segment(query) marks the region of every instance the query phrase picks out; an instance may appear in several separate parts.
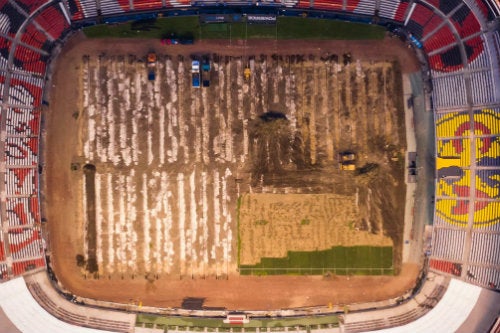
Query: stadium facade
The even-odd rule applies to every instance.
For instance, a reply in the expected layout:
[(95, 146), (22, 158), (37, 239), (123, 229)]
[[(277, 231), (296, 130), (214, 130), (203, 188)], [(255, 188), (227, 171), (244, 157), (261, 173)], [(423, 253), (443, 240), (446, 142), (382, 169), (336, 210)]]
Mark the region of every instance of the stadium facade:
[[(441, 301), (432, 305), (432, 311), (409, 316), (407, 311), (393, 309), (392, 313), (402, 311), (404, 320), (376, 324), (354, 315), (352, 325), (345, 319), (345, 331), (363, 331), (386, 326), (412, 325), (407, 331), (426, 331), (423, 327), (433, 318), (435, 324), (452, 331), (468, 327), (465, 319), (473, 315), (485, 319), (476, 321), (483, 332), (498, 321), (499, 307), (492, 302), (500, 290), (500, 36), (499, 29), (500, 5), (494, 0), (317, 0), (250, 1), (115, 0), (0, 0), (0, 95), (1, 101), (0, 174), (4, 181), (0, 183), (0, 277), (1, 307), (4, 312), (0, 319), (9, 317), (19, 331), (29, 331), (33, 328), (27, 318), (35, 313), (47, 315), (37, 302), (47, 304), (42, 293), (33, 299), (26, 288), (33, 272), (46, 271), (47, 265), (40, 207), (40, 178), (43, 171), (40, 153), (42, 111), (48, 107), (44, 99), (51, 62), (72, 31), (86, 25), (157, 16), (190, 15), (233, 11), (298, 16), (322, 17), (379, 24), (405, 37), (413, 46), (422, 63), (424, 86), (429, 94), (428, 110), (434, 113), (436, 141), (436, 158), (452, 160), (460, 170), (460, 176), (436, 178), (432, 244), (426, 262), (434, 281), (445, 279), (452, 282), (434, 282), (441, 287), (432, 289)], [(120, 331), (134, 331), (133, 320), (125, 316), (120, 325), (75, 320), (76, 325)], [(44, 306), (54, 317), (63, 318), (69, 314), (57, 314), (56, 307)], [(70, 331), (92, 331), (85, 328), (73, 326)], [(422, 294), (428, 284), (424, 284), (413, 299)], [(24, 307), (26, 311), (13, 312), (12, 307)], [(446, 308), (458, 306), (453, 316)], [(367, 324), (356, 326), (356, 321)], [(77, 306), (68, 302), (68, 307)]]

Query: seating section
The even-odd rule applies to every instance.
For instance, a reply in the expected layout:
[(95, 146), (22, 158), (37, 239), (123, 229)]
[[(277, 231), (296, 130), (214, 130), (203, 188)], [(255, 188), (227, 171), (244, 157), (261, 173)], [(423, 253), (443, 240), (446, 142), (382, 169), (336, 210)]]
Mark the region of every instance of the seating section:
[(17, 5), (25, 11), (26, 13), (31, 14), (36, 11), (39, 7), (47, 2), (47, 0), (16, 0)]
[(67, 3), (69, 12), (71, 16), (71, 21), (76, 21), (81, 20), (87, 18), (93, 18), (97, 17), (97, 5), (96, 0), (68, 0)]
[(429, 262), (429, 266), (430, 268), (438, 271), (456, 276), (461, 276), (462, 272), (462, 266), (461, 264), (448, 261), (444, 260), (431, 259)]
[(48, 56), (42, 54), (38, 49), (29, 48), (19, 43), (16, 48), (14, 55), (14, 65), (18, 68), (30, 73), (37, 74), (41, 76), (45, 75), (48, 58)]
[(6, 127), (7, 135), (19, 136), (22, 135), (28, 137), (36, 137), (39, 135), (40, 127), (40, 113), (39, 109), (21, 108), (8, 108), (6, 114)]
[(375, 13), (375, 8), (376, 2), (371, 0), (357, 0), (355, 1), (351, 0), (347, 0), (345, 10), (351, 12), (358, 14), (369, 15), (374, 15)]
[(61, 38), (63, 33), (69, 28), (69, 24), (58, 6), (51, 6), (46, 8), (36, 17), (35, 22), (39, 24), (52, 38), (54, 40)]
[(52, 50), (53, 42), (49, 40), (47, 36), (44, 32), (40, 31), (33, 25), (28, 25), (26, 29), (21, 38), (21, 42), (30, 46), (36, 48), (40, 49), (48, 53)]
[(37, 107), (41, 105), (43, 83), (43, 79), (37, 77), (24, 75), (12, 74), (11, 79), (9, 90), (9, 103), (19, 106), (30, 106)]
[[(137, 10), (141, 10), (160, 9), (164, 6), (161, 0), (134, 0), (134, 9)], [(179, 1), (169, 0), (170, 5), (174, 7), (181, 7), (185, 1)], [(190, 6), (191, 2), (189, 2)]]
[(394, 20), (398, 22), (403, 22), (405, 18), (405, 15), (408, 9), (409, 1), (405, 0), (398, 1), (390, 0), (380, 0), (379, 9), (379, 16), (383, 18), (390, 19)]
[[(434, 105), (437, 109), (456, 108), (461, 108), (467, 106), (467, 98), (466, 87), (464, 78), (463, 74), (452, 74), (454, 75), (438, 76), (433, 77), (433, 93), (432, 93)], [(452, 94), (448, 93), (451, 91), (455, 92)]]
[(16, 227), (33, 226), (40, 222), (39, 213), (38, 200), (35, 198), (26, 198), (28, 197), (17, 198), (7, 198), (6, 207), (8, 221), (9, 227)]
[(101, 0), (100, 3), (100, 7), (102, 15), (118, 14), (121, 13), (126, 12), (130, 10), (130, 5), (128, 0), (123, 1), (111, 0)]
[(341, 11), (343, 8), (343, 0), (315, 0), (313, 8), (315, 9), (322, 10), (337, 11)]
[(487, 267), (476, 265), (469, 265), (465, 279), (466, 281), (493, 289), (500, 289), (500, 270), (496, 269), (492, 267)]
[(14, 275), (17, 276), (45, 266), (45, 260), (42, 256), (42, 258), (28, 260), (14, 261), (13, 266), (12, 270)]
[(127, 322), (110, 319), (99, 318), (87, 315), (83, 313), (75, 313), (70, 311), (65, 308), (64, 303), (60, 302), (57, 304), (47, 295), (39, 284), (35, 282), (31, 282), (27, 286), (33, 296), (40, 305), (48, 312), (60, 320), (73, 325), (94, 328), (116, 332), (130, 332), (130, 324)]
[(454, 229), (436, 228), (435, 226), (432, 242), (432, 247), (433, 257), (442, 258), (451, 261), (458, 261), (462, 259), (464, 248), (466, 236), (466, 231), (463, 229)]

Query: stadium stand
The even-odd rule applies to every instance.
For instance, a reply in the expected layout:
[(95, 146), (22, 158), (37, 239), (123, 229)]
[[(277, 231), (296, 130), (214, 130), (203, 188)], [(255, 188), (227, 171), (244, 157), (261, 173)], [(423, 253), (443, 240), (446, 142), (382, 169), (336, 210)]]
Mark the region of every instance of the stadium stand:
[[(429, 292), (416, 308), (399, 308), (400, 313), (367, 322), (362, 319), (345, 322), (352, 332), (401, 325), (410, 332), (450, 331), (458, 328), (475, 306), (478, 298), (487, 289), (500, 290), (500, 70), (500, 35), (492, 23), (500, 16), (499, 3), (488, 0), (455, 0), (451, 1), (429, 0), (301, 0), (296, 1), (225, 1), (226, 6), (263, 5), (299, 8), (303, 10), (332, 11), (339, 15), (357, 14), (370, 19), (377, 16), (394, 24), (422, 43), (430, 70), (436, 131), (436, 152), (438, 157), (450, 157), (458, 159), (456, 164), (462, 171), (462, 177), (436, 179), (436, 199), (429, 269), (441, 277), (453, 277), (446, 292), (443, 286)], [(0, 285), (0, 305), (6, 314), (26, 331), (34, 331), (31, 326), (41, 322), (51, 323), (52, 331), (92, 332), (97, 331), (54, 320), (47, 312), (80, 326), (108, 329), (117, 323), (76, 314), (68, 310), (73, 304), (57, 305), (40, 282), (29, 282), (30, 295), (23, 280), (14, 277), (45, 268), (44, 242), (40, 229), (38, 151), (40, 131), (40, 109), (47, 69), (54, 46), (76, 25), (93, 23), (108, 15), (133, 14), (139, 11), (175, 9), (192, 6), (189, 0), (0, 0), (0, 87), (2, 143), (4, 147), (0, 174), (4, 179), (0, 186), (0, 280), (12, 280)], [(37, 318), (19, 313), (19, 308), (35, 314)], [(122, 331), (129, 332), (133, 329), (124, 325)], [(192, 5), (199, 6), (204, 1), (195, 1)], [(431, 302), (445, 293), (441, 301)], [(207, 6), (220, 3), (208, 0)], [(33, 296), (41, 305), (33, 301)]]

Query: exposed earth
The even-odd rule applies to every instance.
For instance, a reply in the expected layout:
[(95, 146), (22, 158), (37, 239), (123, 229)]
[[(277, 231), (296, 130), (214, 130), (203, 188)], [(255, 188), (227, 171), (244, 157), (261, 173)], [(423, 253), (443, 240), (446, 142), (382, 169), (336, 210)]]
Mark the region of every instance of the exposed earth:
[[(201, 41), (191, 46), (166, 46), (155, 40), (89, 40), (78, 34), (67, 42), (55, 65), (46, 122), (43, 212), (46, 219), (52, 263), (57, 277), (64, 287), (81, 296), (121, 302), (141, 301), (145, 305), (168, 307), (180, 306), (185, 297), (205, 298), (205, 306), (239, 309), (264, 309), (363, 302), (395, 297), (412, 288), (418, 273), (418, 266), (401, 263), (401, 243), (405, 191), (401, 159), (405, 150), (401, 82), (400, 74), (419, 70), (411, 50), (397, 39), (386, 38), (382, 41), (232, 41)], [(237, 274), (236, 213), (237, 199), (243, 193), (329, 193), (360, 204), (353, 227), (361, 233), (390, 239), (395, 247), (394, 264), (402, 270), (398, 276), (369, 277), (353, 276), (316, 277), (306, 276), (243, 277)], [(212, 59), (211, 87), (195, 90), (190, 85), (190, 63), (192, 54), (207, 55)], [(338, 169), (337, 152), (355, 150), (358, 171), (342, 171)], [(144, 58), (151, 49), (158, 53), (155, 82), (148, 82)], [(269, 110), (274, 112), (270, 122), (258, 117)], [(246, 81), (242, 74), (246, 66), (252, 69), (252, 76)], [(350, 54), (353, 62), (344, 65), (343, 54)]]

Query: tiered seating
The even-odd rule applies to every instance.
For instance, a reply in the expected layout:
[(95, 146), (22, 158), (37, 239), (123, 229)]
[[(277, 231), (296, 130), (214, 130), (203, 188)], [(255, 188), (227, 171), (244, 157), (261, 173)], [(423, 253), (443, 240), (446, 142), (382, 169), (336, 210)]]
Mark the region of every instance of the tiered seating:
[(45, 261), (44, 257), (40, 258), (13, 262), (13, 265), (12, 270), (14, 275), (20, 275), (35, 269), (44, 267), (45, 265)]
[(430, 268), (436, 270), (446, 273), (451, 274), (456, 276), (460, 276), (462, 272), (462, 266), (461, 264), (443, 260), (430, 259), (429, 264)]
[(440, 138), (461, 137), (468, 134), (464, 134), (463, 131), (459, 131), (462, 125), (470, 122), (470, 118), (468, 112), (454, 112), (450, 113), (444, 113), (436, 114), (436, 137)]
[(470, 257), (470, 260), (478, 264), (500, 265), (500, 246), (498, 246), (500, 243), (500, 234), (483, 233), (479, 232), (472, 232), (472, 245)]
[[(191, 6), (191, 1), (189, 0), (166, 0), (167, 6), (178, 7), (187, 7)], [(244, 1), (238, 1), (240, 3), (235, 3), (241, 5), (242, 3), (243, 2), (244, 4), (248, 4), (248, 2)]]
[(47, 2), (47, 0), (16, 0), (17, 5), (20, 7), (29, 14), (30, 14), (36, 11), (39, 7)]
[(43, 55), (39, 52), (37, 52), (20, 44), (18, 44), (15, 51), (14, 58), (14, 65), (19, 68), (27, 72), (40, 75), (42, 76), (45, 75), (47, 62), (48, 57)]
[(67, 3), (69, 12), (71, 16), (71, 21), (76, 21), (81, 20), (85, 18), (93, 18), (97, 16), (97, 6), (95, 0), (68, 0)]
[(28, 259), (44, 257), (42, 240), (40, 232), (38, 228), (11, 228), (8, 233), (10, 254), (15, 261), (20, 261)]
[(5, 161), (8, 166), (36, 166), (38, 162), (38, 137), (25, 138), (15, 137), (7, 137), (5, 147)]
[(443, 72), (450, 72), (457, 71), (463, 68), (463, 63), (458, 45), (451, 44), (453, 45), (437, 54), (432, 53), (428, 55), (429, 63), (431, 69), (436, 71)]
[[(2, 262), (6, 259), (5, 257), (5, 253), (3, 236), (3, 232), (0, 232), (0, 275), (1, 273)], [(1, 276), (0, 278), (1, 280)]]
[(14, 108), (10, 108), (5, 112), (6, 120), (6, 130), (8, 135), (17, 135), (34, 136), (38, 136), (40, 127), (40, 113), (39, 109), (30, 109)]
[(451, 21), (455, 26), (461, 38), (464, 38), (473, 34), (479, 33), (481, 30), (481, 26), (478, 20), (472, 11), (465, 5), (462, 5), (451, 17)]
[(450, 29), (446, 24), (438, 30), (423, 42), (423, 46), (426, 52), (429, 53), (436, 50), (448, 47), (455, 44), (456, 40)]
[(498, 16), (500, 13), (495, 13), (495, 9), (486, 1), (480, 0), (465, 0), (465, 1), (471, 9), (476, 9), (476, 12), (482, 14), (482, 20), (486, 20), (490, 21), (494, 20), (496, 16)]
[(6, 170), (5, 181), (7, 196), (13, 196), (11, 197), (20, 196), (33, 196), (37, 195), (37, 183), (38, 185), (37, 177), (38, 173), (36, 168), (11, 168)]
[(46, 8), (36, 17), (35, 21), (51, 36), (53, 40), (58, 40), (69, 27), (69, 25), (59, 7), (54, 5)]
[(359, 14), (370, 15), (374, 15), (375, 11), (375, 1), (352, 0), (347, 0), (345, 11), (353, 12)]
[(315, 0), (314, 3), (314, 9), (329, 10), (335, 11), (333, 10), (341, 11), (343, 7), (343, 0)]
[(465, 277), (467, 281), (487, 287), (494, 289), (498, 289), (500, 286), (500, 272), (498, 269), (487, 267), (472, 265), (468, 266), (468, 273)]
[(309, 8), (311, 7), (311, 3), (310, 0), (298, 0), (298, 2), (296, 6), (294, 7), (301, 8)]
[(498, 169), (480, 169), (476, 171), (476, 197), (481, 198), (500, 198), (500, 168)]
[[(463, 75), (449, 75), (447, 76), (434, 77), (433, 82), (433, 98), (434, 106), (439, 109), (446, 108), (450, 108), (465, 107), (467, 104), (467, 99), (465, 81)], [(454, 92), (453, 94), (450, 94), (450, 90)]]
[(39, 222), (39, 215), (38, 198), (7, 198), (6, 207), (8, 221), (9, 227), (14, 227), (34, 225)]
[(33, 282), (27, 285), (33, 296), (42, 307), (55, 317), (65, 322), (79, 326), (90, 327), (109, 330), (115, 332), (130, 332), (130, 326), (128, 322), (116, 320), (100, 318), (90, 316), (85, 313), (78, 313), (70, 311), (67, 307), (61, 306), (55, 303), (45, 292), (42, 288), (39, 283)]
[(495, 86), (491, 71), (482, 71), (480, 72), (475, 72), (471, 73), (472, 98), (473, 104), (480, 104), (495, 103)]
[(477, 166), (495, 167), (500, 168), (500, 136), (489, 136), (491, 137), (476, 138), (476, 162)]
[(0, 21), (0, 30), (4, 35), (11, 36), (17, 32), (22, 24), (26, 20), (26, 16), (18, 11), (12, 4), (7, 1), (1, 1), (0, 6), (0, 13), (2, 13)]
[(27, 76), (12, 74), (11, 79), (9, 90), (9, 103), (14, 105), (25, 106), (30, 106), (37, 107), (41, 105), (43, 81), (41, 78), (37, 78), (32, 76)]
[(50, 53), (54, 43), (50, 41), (44, 33), (38, 30), (32, 25), (28, 25), (24, 33), (21, 38), (21, 42), (22, 42), (35, 48), (42, 49), (48, 53)]
[(470, 60), (468, 64), (469, 68), (474, 69), (489, 69), (491, 68), (489, 56), (487, 52), (481, 52), (485, 49), (484, 45), (485, 43), (482, 37), (473, 37), (463, 40), (467, 51), (472, 55), (477, 49), (477, 55), (474, 59)]
[(415, 4), (409, 20), (406, 25), (408, 29), (417, 39), (421, 40), (424, 34), (424, 30), (429, 22), (432, 18), (434, 14), (433, 10), (419, 3)]
[(130, 5), (128, 0), (101, 0), (100, 3), (101, 14), (104, 15), (117, 14), (129, 11), (130, 9)]
[[(163, 5), (161, 0), (133, 0), (134, 10), (142, 10), (161, 9)], [(179, 1), (169, 0), (168, 3), (170, 3), (170, 6), (177, 7), (190, 6), (190, 1), (178, 0)]]
[(469, 200), (440, 199), (437, 199), (435, 208), (436, 212), (435, 225), (438, 226), (448, 225), (451, 224), (461, 226), (466, 226), (468, 222), (469, 204)]

